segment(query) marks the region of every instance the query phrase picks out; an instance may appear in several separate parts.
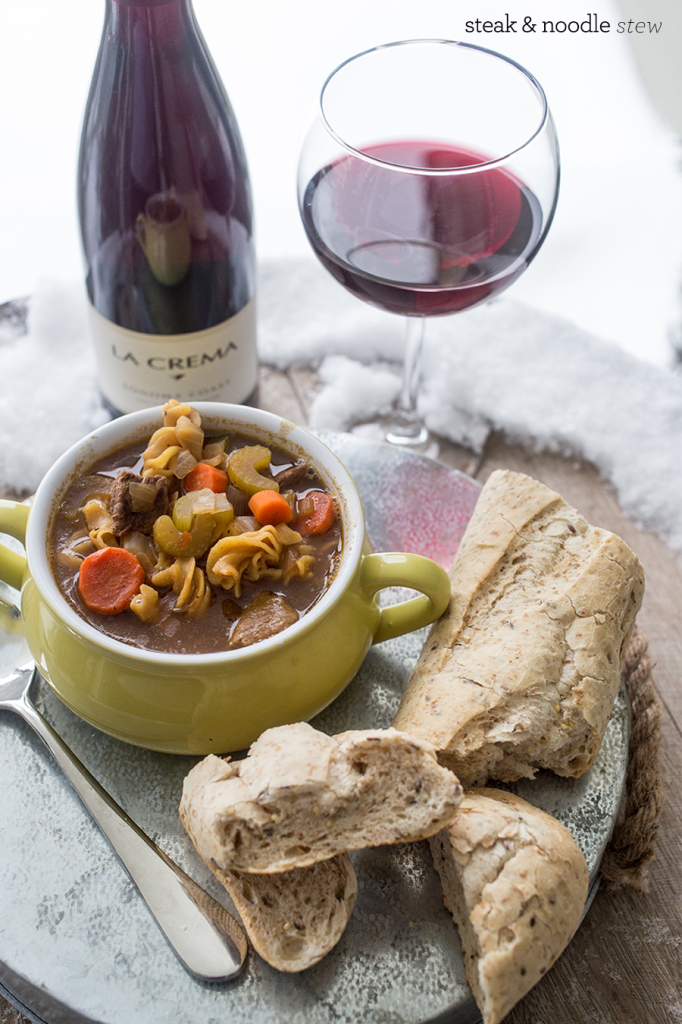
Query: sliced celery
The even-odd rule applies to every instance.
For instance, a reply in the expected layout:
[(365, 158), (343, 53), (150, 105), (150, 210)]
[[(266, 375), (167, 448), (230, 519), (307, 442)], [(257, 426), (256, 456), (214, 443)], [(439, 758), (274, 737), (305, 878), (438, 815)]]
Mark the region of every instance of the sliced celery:
[(232, 484), (246, 493), (249, 497), (261, 490), (265, 489), (279, 491), (279, 484), (270, 476), (261, 476), (261, 471), (269, 467), (271, 459), (271, 452), (267, 447), (260, 445), (246, 446), (231, 453), (228, 462), (228, 475)]

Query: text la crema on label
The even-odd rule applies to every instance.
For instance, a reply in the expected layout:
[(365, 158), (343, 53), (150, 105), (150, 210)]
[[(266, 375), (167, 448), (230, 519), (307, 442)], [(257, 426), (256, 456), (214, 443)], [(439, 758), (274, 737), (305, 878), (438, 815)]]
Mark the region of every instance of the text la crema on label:
[(633, 19), (619, 22), (614, 26), (607, 20), (599, 20), (597, 13), (587, 13), (582, 21), (578, 20), (548, 19), (535, 22), (528, 15), (521, 19), (514, 19), (506, 12), (503, 19), (489, 20), (479, 18), (465, 22), (465, 33), (513, 33), (522, 32), (526, 34), (534, 33), (541, 34), (586, 33), (609, 34), (613, 27), (618, 34), (658, 34), (661, 30), (663, 22), (637, 21)]
[(131, 350), (122, 354), (117, 351), (116, 345), (111, 346), (112, 355), (118, 361), (131, 363), (136, 366), (144, 365), (151, 369), (167, 372), (178, 371), (185, 371), (202, 367), (206, 365), (226, 358), (230, 351), (238, 351), (238, 346), (232, 341), (223, 348), (219, 348), (212, 354), (206, 352), (202, 353), (196, 353), (186, 356), (175, 356), (167, 357), (159, 355), (139, 360)]

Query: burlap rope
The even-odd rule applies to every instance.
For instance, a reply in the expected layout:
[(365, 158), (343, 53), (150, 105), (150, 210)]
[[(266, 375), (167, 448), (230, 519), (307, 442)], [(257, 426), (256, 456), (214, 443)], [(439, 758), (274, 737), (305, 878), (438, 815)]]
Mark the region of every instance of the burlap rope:
[(626, 647), (623, 666), (623, 679), (629, 698), (631, 713), (631, 729), (623, 806), (601, 865), (601, 875), (610, 888), (627, 885), (642, 891), (647, 891), (646, 866), (655, 855), (653, 847), (658, 831), (658, 819), (661, 811), (664, 795), (660, 763), (661, 707), (651, 676), (651, 661), (646, 652), (648, 641), (644, 635), (635, 630)]

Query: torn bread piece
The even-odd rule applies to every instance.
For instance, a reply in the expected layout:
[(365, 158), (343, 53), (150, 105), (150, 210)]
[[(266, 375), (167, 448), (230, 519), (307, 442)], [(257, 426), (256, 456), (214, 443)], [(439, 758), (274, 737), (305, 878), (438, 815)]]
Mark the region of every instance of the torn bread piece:
[(451, 570), (451, 602), (443, 617), (432, 627), (392, 725), (434, 745), (440, 761), (455, 772), (465, 786), (534, 777), (537, 768), (547, 768), (564, 777), (579, 777), (595, 762), (620, 683), (622, 653), (643, 598), (644, 574), (637, 557), (617, 535), (592, 526), (556, 492), (522, 474), (496, 470), (484, 486)]
[(302, 971), (319, 962), (339, 941), (351, 915), (357, 894), (357, 878), (348, 854), (341, 854), (328, 860), (282, 873), (263, 875), (224, 871), (209, 864), (211, 869), (230, 894), (254, 948), (267, 963), (282, 972), (293, 973)]
[[(208, 866), (230, 895), (254, 949), (271, 966), (283, 972), (294, 973), (302, 971), (316, 964), (338, 943), (351, 915), (357, 894), (357, 879), (348, 854), (342, 854), (305, 868), (298, 868), (279, 874), (257, 875), (234, 871), (224, 871), (208, 861)], [(186, 830), (194, 842), (194, 838), (181, 813)]]
[(461, 799), (463, 790), (454, 774), (439, 765), (432, 746), (392, 729), (352, 731), (331, 737), (302, 722), (267, 730), (252, 746), (246, 759), (234, 762), (209, 755), (189, 772), (183, 787), (180, 813), (201, 857), (210, 865), (222, 870), (261, 873), (280, 872), (306, 866), (344, 852), (365, 847), (415, 841), (435, 833), (451, 819)]
[(514, 1006), (541, 978), (564, 950), (579, 925), (587, 899), (589, 879), (585, 858), (568, 831), (554, 818), (514, 795), (494, 789), (468, 790), (452, 824), (429, 840), (445, 903), (458, 928), (463, 948), (467, 977), (485, 1024), (498, 1024)]

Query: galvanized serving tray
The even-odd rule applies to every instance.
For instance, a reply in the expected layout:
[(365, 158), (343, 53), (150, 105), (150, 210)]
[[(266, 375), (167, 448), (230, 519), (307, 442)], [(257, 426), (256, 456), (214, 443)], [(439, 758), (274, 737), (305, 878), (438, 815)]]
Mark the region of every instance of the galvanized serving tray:
[[(251, 952), (241, 977), (223, 985), (198, 984), (180, 966), (116, 858), (40, 742), (17, 717), (0, 714), (0, 985), (9, 1000), (33, 1020), (56, 1024), (150, 1024), (361, 1024), (424, 1024), (437, 1021), (470, 1024), (481, 1019), (467, 987), (457, 932), (443, 904), (426, 843), (362, 851), (352, 855), (360, 888), (355, 910), (340, 943), (320, 964), (299, 975), (280, 974)], [(476, 481), (427, 458), (342, 434), (321, 434), (354, 476), (363, 500), (369, 533), (376, 550), (409, 550), (429, 555), (449, 568), (480, 489)], [(176, 812), (183, 778), (197, 759), (144, 751), (105, 736), (79, 720), (44, 686), (41, 692), (42, 711), (94, 775), (133, 818), (174, 860), (231, 910), (231, 901), (192, 849)], [(626, 766), (629, 717), (626, 696), (620, 692), (597, 763), (580, 781), (564, 780), (547, 773), (513, 787), (520, 795), (553, 814), (569, 828), (586, 856), (593, 883), (620, 804)], [(389, 725), (426, 634), (422, 631), (372, 648), (354, 682), (313, 724), (327, 732)], [(10, 616), (0, 608), (0, 676), (27, 659), (26, 647)]]

